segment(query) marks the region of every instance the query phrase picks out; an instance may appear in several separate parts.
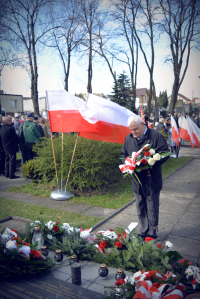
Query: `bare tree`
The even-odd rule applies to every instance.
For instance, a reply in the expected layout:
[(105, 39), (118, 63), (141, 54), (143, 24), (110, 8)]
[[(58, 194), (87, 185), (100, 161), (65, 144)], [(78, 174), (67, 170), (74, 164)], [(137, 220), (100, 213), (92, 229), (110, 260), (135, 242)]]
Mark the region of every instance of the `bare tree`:
[(94, 45), (96, 37), (96, 33), (98, 29), (98, 25), (100, 21), (101, 15), (101, 13), (99, 9), (100, 7), (100, 1), (98, 0), (80, 0), (80, 5), (81, 9), (80, 16), (80, 21), (82, 26), (85, 33), (84, 39), (82, 41), (82, 46), (84, 50), (83, 51), (88, 54), (88, 78), (87, 91), (88, 93), (92, 93), (92, 70), (93, 72), (92, 64), (95, 53), (93, 50)]
[[(138, 12), (139, 4), (132, 0), (112, 0), (112, 2), (114, 9), (112, 13), (113, 21), (118, 23), (119, 25), (116, 31), (116, 35), (123, 38), (127, 42), (130, 55), (128, 54), (126, 49), (120, 47), (118, 52), (120, 55), (116, 58), (120, 61), (127, 64), (129, 69), (131, 81), (131, 85), (133, 93), (133, 100), (135, 103), (136, 97), (136, 86), (137, 80), (138, 58), (138, 42), (135, 33), (135, 25), (136, 17)], [(123, 59), (123, 55), (125, 55), (125, 59)]]
[(173, 66), (174, 78), (171, 101), (170, 106), (170, 112), (173, 113), (177, 99), (178, 92), (183, 81), (188, 67), (191, 50), (192, 48), (197, 47), (198, 40), (200, 35), (199, 25), (200, 19), (200, 2), (197, 0), (159, 0), (162, 11), (163, 16), (163, 20), (160, 25), (163, 30), (169, 37), (170, 43), (171, 58), (165, 60), (171, 62)]
[(7, 40), (12, 44), (12, 52), (18, 54), (25, 61), (26, 59), (31, 79), (31, 97), (33, 101), (34, 110), (35, 114), (39, 114), (38, 97), (38, 76), (37, 55), (40, 49), (38, 45), (40, 41), (49, 30), (51, 30), (50, 25), (45, 18), (45, 9), (50, 7), (52, 0), (38, 0), (34, 1), (30, 0), (8, 0), (4, 2), (1, 21), (1, 26), (5, 31), (7, 36)]
[(52, 24), (57, 29), (50, 31), (50, 32), (47, 38), (47, 41), (43, 41), (45, 45), (52, 48), (55, 48), (61, 60), (63, 66), (64, 76), (64, 89), (68, 91), (69, 87), (68, 80), (69, 82), (69, 77), (71, 58), (73, 53), (77, 48), (79, 46), (84, 34), (80, 23), (79, 16), (78, 11), (79, 13), (79, 0), (60, 0), (56, 7), (56, 13), (54, 10), (50, 12), (50, 16)]

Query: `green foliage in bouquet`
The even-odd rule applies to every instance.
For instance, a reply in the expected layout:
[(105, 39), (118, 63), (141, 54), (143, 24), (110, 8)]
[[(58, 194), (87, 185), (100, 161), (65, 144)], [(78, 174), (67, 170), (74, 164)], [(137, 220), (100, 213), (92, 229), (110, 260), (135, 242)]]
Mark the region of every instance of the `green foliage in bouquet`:
[[(119, 155), (121, 149), (121, 145), (107, 142), (103, 142), (91, 140), (79, 137), (73, 162), (68, 187), (71, 189), (79, 190), (96, 189), (120, 180), (120, 170), (117, 168), (120, 162)], [(52, 147), (50, 139), (44, 139), (35, 145), (34, 149), (37, 154), (36, 158), (25, 163), (22, 167), (22, 173), (26, 178), (30, 178), (35, 182), (40, 182), (44, 183), (52, 181), (56, 184), (56, 180), (54, 163)], [(75, 143), (77, 135), (64, 134), (64, 154), (63, 177), (66, 178), (68, 174)], [(54, 140), (55, 153), (59, 179), (61, 179), (61, 136), (57, 136)]]
[(4, 252), (4, 247), (2, 243), (0, 243), (0, 279), (20, 278), (23, 277), (31, 276), (46, 275), (50, 270), (54, 264), (53, 260), (47, 257), (46, 261), (42, 261), (40, 260), (36, 261), (32, 261), (28, 258), (21, 258), (15, 249)]

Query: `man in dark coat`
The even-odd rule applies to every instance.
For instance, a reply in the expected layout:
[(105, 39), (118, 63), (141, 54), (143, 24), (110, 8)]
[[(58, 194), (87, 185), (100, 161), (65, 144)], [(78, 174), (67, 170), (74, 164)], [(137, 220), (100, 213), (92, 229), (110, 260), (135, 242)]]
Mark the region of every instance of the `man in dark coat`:
[(15, 175), (16, 165), (16, 153), (19, 149), (18, 148), (19, 138), (15, 131), (15, 130), (12, 124), (12, 117), (10, 116), (5, 116), (7, 117), (3, 117), (3, 125), (1, 129), (1, 138), (4, 150), (6, 155), (5, 160), (5, 175), (8, 179), (9, 176), (10, 178), (11, 179), (19, 178), (20, 177)]
[[(1, 135), (0, 137), (0, 175), (5, 175), (5, 171), (4, 173), (5, 167), (5, 154), (2, 143), (1, 139)], [(0, 130), (1, 132), (2, 122), (2, 117), (0, 114)]]
[(156, 130), (159, 131), (163, 130), (166, 134), (167, 132), (167, 130), (164, 124), (164, 118), (159, 118), (159, 122), (157, 126), (156, 125)]
[[(162, 188), (162, 172), (161, 165), (170, 157), (166, 157), (156, 162), (150, 170), (151, 175), (152, 179), (152, 187), (154, 191), (155, 199), (155, 206), (156, 210), (155, 212), (153, 206), (153, 202), (150, 196), (150, 190), (147, 175), (147, 170), (142, 170), (141, 172), (137, 172), (137, 175), (142, 185), (138, 185), (133, 179), (132, 182), (132, 189), (135, 195), (136, 200), (136, 204), (138, 216), (141, 225), (140, 232), (140, 236), (144, 238), (147, 236), (154, 238), (158, 237), (156, 231), (157, 222), (155, 226), (154, 217), (156, 211), (157, 218), (158, 220), (159, 212), (159, 198), (160, 192)], [(149, 143), (152, 143), (151, 149), (156, 149), (156, 153), (161, 153), (168, 152), (168, 146), (165, 139), (162, 134), (155, 130), (148, 128), (144, 123), (140, 116), (131, 116), (128, 121), (128, 125), (131, 132), (125, 139), (124, 144), (121, 151), (121, 157), (126, 159), (127, 157), (132, 156), (132, 152), (137, 152), (144, 146)]]

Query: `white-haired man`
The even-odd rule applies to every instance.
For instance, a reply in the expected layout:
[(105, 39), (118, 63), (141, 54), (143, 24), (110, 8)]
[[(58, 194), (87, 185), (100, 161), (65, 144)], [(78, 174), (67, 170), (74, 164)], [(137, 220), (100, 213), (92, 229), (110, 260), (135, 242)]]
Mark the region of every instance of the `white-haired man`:
[[(152, 179), (152, 187), (154, 191), (155, 199), (155, 205), (156, 211), (154, 211), (153, 204), (152, 200), (150, 196), (150, 190), (147, 175), (147, 170), (142, 170), (141, 172), (137, 172), (137, 175), (142, 185), (138, 185), (133, 179), (132, 182), (132, 189), (135, 195), (136, 200), (136, 204), (139, 221), (141, 226), (139, 235), (143, 238), (147, 237), (157, 238), (156, 226), (159, 224), (155, 222), (154, 214), (157, 213), (157, 220), (159, 215), (159, 198), (160, 192), (162, 188), (162, 171), (161, 166), (169, 157), (168, 157), (156, 162), (150, 171)], [(138, 152), (142, 147), (148, 143), (152, 143), (152, 147), (158, 153), (168, 152), (168, 146), (165, 139), (162, 134), (155, 130), (148, 128), (140, 116), (134, 115), (136, 116), (130, 116), (128, 120), (128, 126), (131, 132), (125, 139), (124, 144), (121, 151), (121, 157), (125, 158), (132, 155), (132, 152)]]

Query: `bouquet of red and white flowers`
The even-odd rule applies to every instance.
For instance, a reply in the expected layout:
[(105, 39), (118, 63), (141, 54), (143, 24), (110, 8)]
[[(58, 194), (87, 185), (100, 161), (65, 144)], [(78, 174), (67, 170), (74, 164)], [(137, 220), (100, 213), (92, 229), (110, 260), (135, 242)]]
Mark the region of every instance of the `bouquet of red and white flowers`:
[(131, 157), (127, 157), (125, 161), (125, 164), (119, 165), (119, 167), (122, 173), (126, 176), (130, 174), (133, 179), (134, 179), (136, 183), (141, 185), (141, 183), (136, 173), (136, 172), (140, 172), (143, 170), (152, 168), (153, 165), (158, 161), (170, 155), (171, 154), (170, 152), (162, 153), (156, 153), (156, 149), (151, 149), (152, 144), (146, 144), (144, 147), (137, 152), (133, 152)]

